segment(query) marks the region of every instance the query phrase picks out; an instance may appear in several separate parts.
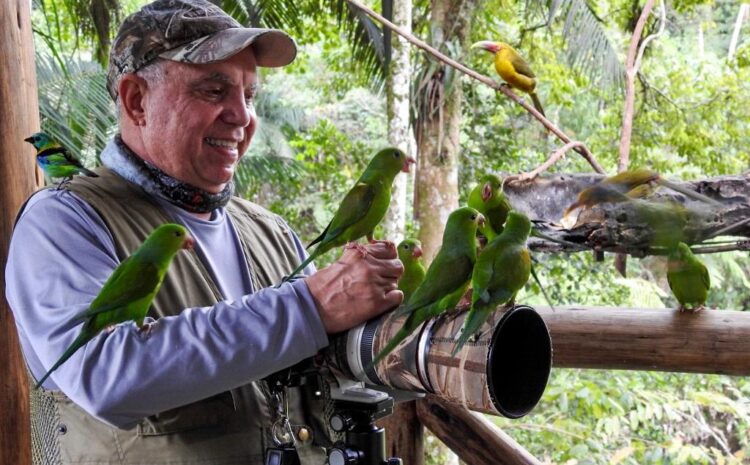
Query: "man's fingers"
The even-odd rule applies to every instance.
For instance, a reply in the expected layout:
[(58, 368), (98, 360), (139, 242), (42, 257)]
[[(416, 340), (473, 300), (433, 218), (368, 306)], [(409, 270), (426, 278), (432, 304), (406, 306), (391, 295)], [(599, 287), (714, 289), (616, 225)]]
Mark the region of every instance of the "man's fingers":
[(380, 242), (365, 245), (365, 247), (370, 255), (371, 255), (375, 258), (382, 259), (390, 259), (397, 258), (397, 252), (396, 247), (394, 243), (389, 241), (378, 241)]
[(384, 299), (384, 303), (387, 304), (386, 309), (388, 309), (396, 307), (402, 303), (404, 298), (404, 295), (402, 291), (396, 289), (386, 292)]

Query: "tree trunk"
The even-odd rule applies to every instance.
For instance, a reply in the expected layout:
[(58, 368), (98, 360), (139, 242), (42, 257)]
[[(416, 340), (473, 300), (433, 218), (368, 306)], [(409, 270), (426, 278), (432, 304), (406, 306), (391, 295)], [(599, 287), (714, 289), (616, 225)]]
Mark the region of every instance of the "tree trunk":
[[(410, 58), (410, 47), (406, 39), (399, 35), (394, 35), (392, 43), (392, 55), (386, 83), (387, 93), (388, 137), (389, 144), (400, 148), (410, 155), (414, 156), (415, 146), (413, 135), (409, 129), (409, 98), (412, 70)], [(385, 231), (385, 237), (397, 243), (404, 238), (408, 210), (407, 206), (412, 202), (407, 202), (408, 186), (413, 183), (413, 175), (398, 175), (394, 182), (390, 207), (383, 224)], [(412, 0), (400, 0), (393, 2), (393, 15), (392, 22), (405, 30), (411, 32)]]
[(728, 53), (728, 60), (732, 60), (734, 56), (738, 42), (742, 25), (745, 18), (750, 10), (750, 5), (746, 3), (740, 4), (739, 10), (730, 42)]
[[(449, 214), (458, 207), (458, 163), (459, 137), (462, 97), (459, 78), (451, 79), (446, 86), (446, 77), (454, 72), (441, 63), (434, 67), (434, 72), (424, 79), (430, 83), (424, 88), (430, 91), (423, 94), (417, 122), (419, 163), (417, 181), (417, 208), (420, 227), (419, 234), (426, 262), (431, 261), (441, 244), (444, 226)], [(431, 6), (431, 30), (430, 45), (445, 52), (447, 41), (457, 41), (460, 49), (464, 51), (471, 24), (471, 14), (476, 8), (476, 0), (455, 1), (447, 0), (433, 0)]]
[[(39, 126), (33, 44), (30, 15), (30, 2), (26, 0), (9, 0), (0, 3), (0, 69), (5, 70), (0, 76), (0, 105), (3, 109), (3, 116), (0, 120), (0, 155), (3, 167), (3, 178), (0, 184), (0, 197), (2, 217), (0, 224), (0, 282), (5, 295), (5, 269), (8, 247), (16, 213), (23, 201), (35, 189), (34, 149), (22, 139), (37, 131)], [(0, 464), (26, 465), (31, 463), (28, 385), (26, 370), (21, 354), (15, 325), (9, 308), (3, 297), (0, 312), (0, 409), (2, 421), (0, 425)]]

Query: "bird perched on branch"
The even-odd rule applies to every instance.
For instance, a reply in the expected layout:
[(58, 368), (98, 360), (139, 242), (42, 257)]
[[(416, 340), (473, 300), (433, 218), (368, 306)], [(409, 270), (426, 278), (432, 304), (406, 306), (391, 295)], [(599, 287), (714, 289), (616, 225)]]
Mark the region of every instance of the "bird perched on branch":
[(36, 158), (38, 166), (42, 169), (48, 178), (62, 178), (61, 184), (76, 174), (84, 174), (91, 177), (98, 177), (97, 174), (87, 169), (74, 157), (70, 154), (66, 148), (61, 145), (50, 136), (43, 132), (38, 132), (23, 140), (30, 143), (35, 147), (37, 153)]
[(527, 62), (509, 45), (503, 42), (481, 41), (473, 44), (470, 48), (481, 48), (489, 52), (494, 54), (494, 66), (497, 73), (510, 87), (521, 90), (530, 96), (537, 111), (544, 115), (543, 108), (535, 91), (536, 83), (536, 77)]
[(463, 296), (469, 285), (476, 257), (476, 234), (477, 226), (485, 222), (484, 216), (471, 207), (461, 207), (450, 214), (445, 227), (441, 247), (428, 269), (424, 280), (407, 301), (395, 311), (395, 315), (409, 315), (402, 327), (364, 370), (369, 370), (395, 349), (423, 323), (455, 307)]
[(35, 388), (39, 388), (50, 375), (79, 349), (106, 328), (132, 319), (142, 330), (145, 317), (173, 259), (179, 250), (192, 248), (194, 242), (183, 226), (175, 224), (166, 224), (156, 228), (136, 251), (117, 266), (87, 310), (74, 317), (74, 321), (85, 320), (81, 332), (59, 359), (37, 383)]
[(404, 295), (404, 302), (408, 301), (414, 291), (423, 281), (425, 277), (426, 271), (421, 259), (422, 255), (421, 242), (415, 239), (405, 239), (398, 244), (397, 248), (398, 256), (404, 267), (404, 271), (398, 282), (398, 289), (402, 291)]
[(470, 192), (467, 205), (475, 209), (484, 215), (486, 222), (483, 226), (479, 227), (478, 231), (490, 242), (496, 235), (501, 233), (508, 214), (512, 207), (502, 191), (502, 181), (500, 177), (491, 173), (485, 175), (479, 180), (479, 184)]
[(314, 251), (288, 276), (284, 278), (282, 282), (290, 280), (316, 258), (335, 247), (356, 241), (366, 235), (369, 242), (374, 242), (373, 231), (385, 215), (390, 204), (392, 184), (398, 172), (409, 172), (409, 166), (416, 161), (397, 148), (391, 147), (378, 151), (355, 184), (344, 197), (332, 219), (323, 232), (309, 244), (308, 248), (318, 244)]
[(515, 297), (528, 281), (531, 271), (531, 257), (526, 243), (531, 232), (531, 222), (524, 214), (514, 211), (510, 211), (503, 231), (486, 246), (478, 257), (472, 273), (472, 301), (471, 308), (464, 321), (461, 333), (452, 353), (454, 357), (472, 335), (476, 334), (484, 323), (500, 304), (511, 308), (514, 304)]
[(670, 288), (681, 306), (678, 307), (680, 312), (690, 308), (693, 312), (697, 312), (704, 308), (710, 286), (710, 277), (706, 267), (692, 252), (686, 243), (680, 242), (669, 254), (667, 265), (667, 277)]
[(577, 200), (566, 209), (563, 216), (563, 224), (569, 224), (573, 222), (569, 218), (576, 209), (590, 208), (598, 204), (607, 202), (616, 203), (649, 195), (652, 190), (647, 187), (655, 184), (667, 187), (699, 201), (712, 204), (719, 204), (716, 201), (694, 191), (666, 180), (653, 170), (644, 168), (623, 171), (613, 176), (608, 177), (597, 183), (581, 191), (577, 196)]

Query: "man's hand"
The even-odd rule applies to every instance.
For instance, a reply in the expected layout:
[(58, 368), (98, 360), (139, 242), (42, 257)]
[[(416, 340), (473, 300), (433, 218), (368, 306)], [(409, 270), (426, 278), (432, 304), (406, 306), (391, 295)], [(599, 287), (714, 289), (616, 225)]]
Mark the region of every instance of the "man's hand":
[(353, 327), (400, 304), (403, 299), (403, 293), (397, 289), (397, 282), (403, 272), (403, 266), (397, 257), (396, 246), (391, 242), (381, 241), (377, 243), (365, 245), (366, 256), (352, 248), (346, 249), (340, 259), (331, 265), (304, 279), (316, 304), (326, 330), (329, 334), (343, 331)]

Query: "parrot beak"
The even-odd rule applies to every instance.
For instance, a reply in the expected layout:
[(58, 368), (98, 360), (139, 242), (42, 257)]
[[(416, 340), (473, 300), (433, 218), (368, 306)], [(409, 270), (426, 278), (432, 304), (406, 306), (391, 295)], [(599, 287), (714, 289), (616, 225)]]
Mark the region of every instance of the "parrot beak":
[(477, 48), (481, 48), (489, 52), (493, 53), (497, 53), (500, 49), (496, 42), (489, 41), (480, 41), (472, 44), (471, 49)]
[(423, 252), (421, 248), (422, 247), (416, 246), (413, 249), (412, 255), (415, 259), (416, 258), (422, 257), (423, 253)]
[(182, 248), (186, 250), (193, 250), (195, 246), (195, 241), (191, 236), (187, 236), (184, 241), (183, 244)]
[(406, 173), (410, 173), (410, 165), (416, 163), (416, 160), (412, 157), (406, 157), (405, 162), (401, 171)]
[(32, 137), (28, 137), (23, 140), (29, 143), (32, 143), (33, 145), (33, 135)]
[(484, 227), (486, 222), (485, 216), (480, 213), (478, 216), (477, 221), (479, 226)]
[(492, 197), (493, 191), (491, 184), (488, 182), (482, 187), (481, 197), (484, 203), (485, 202), (486, 202)]

